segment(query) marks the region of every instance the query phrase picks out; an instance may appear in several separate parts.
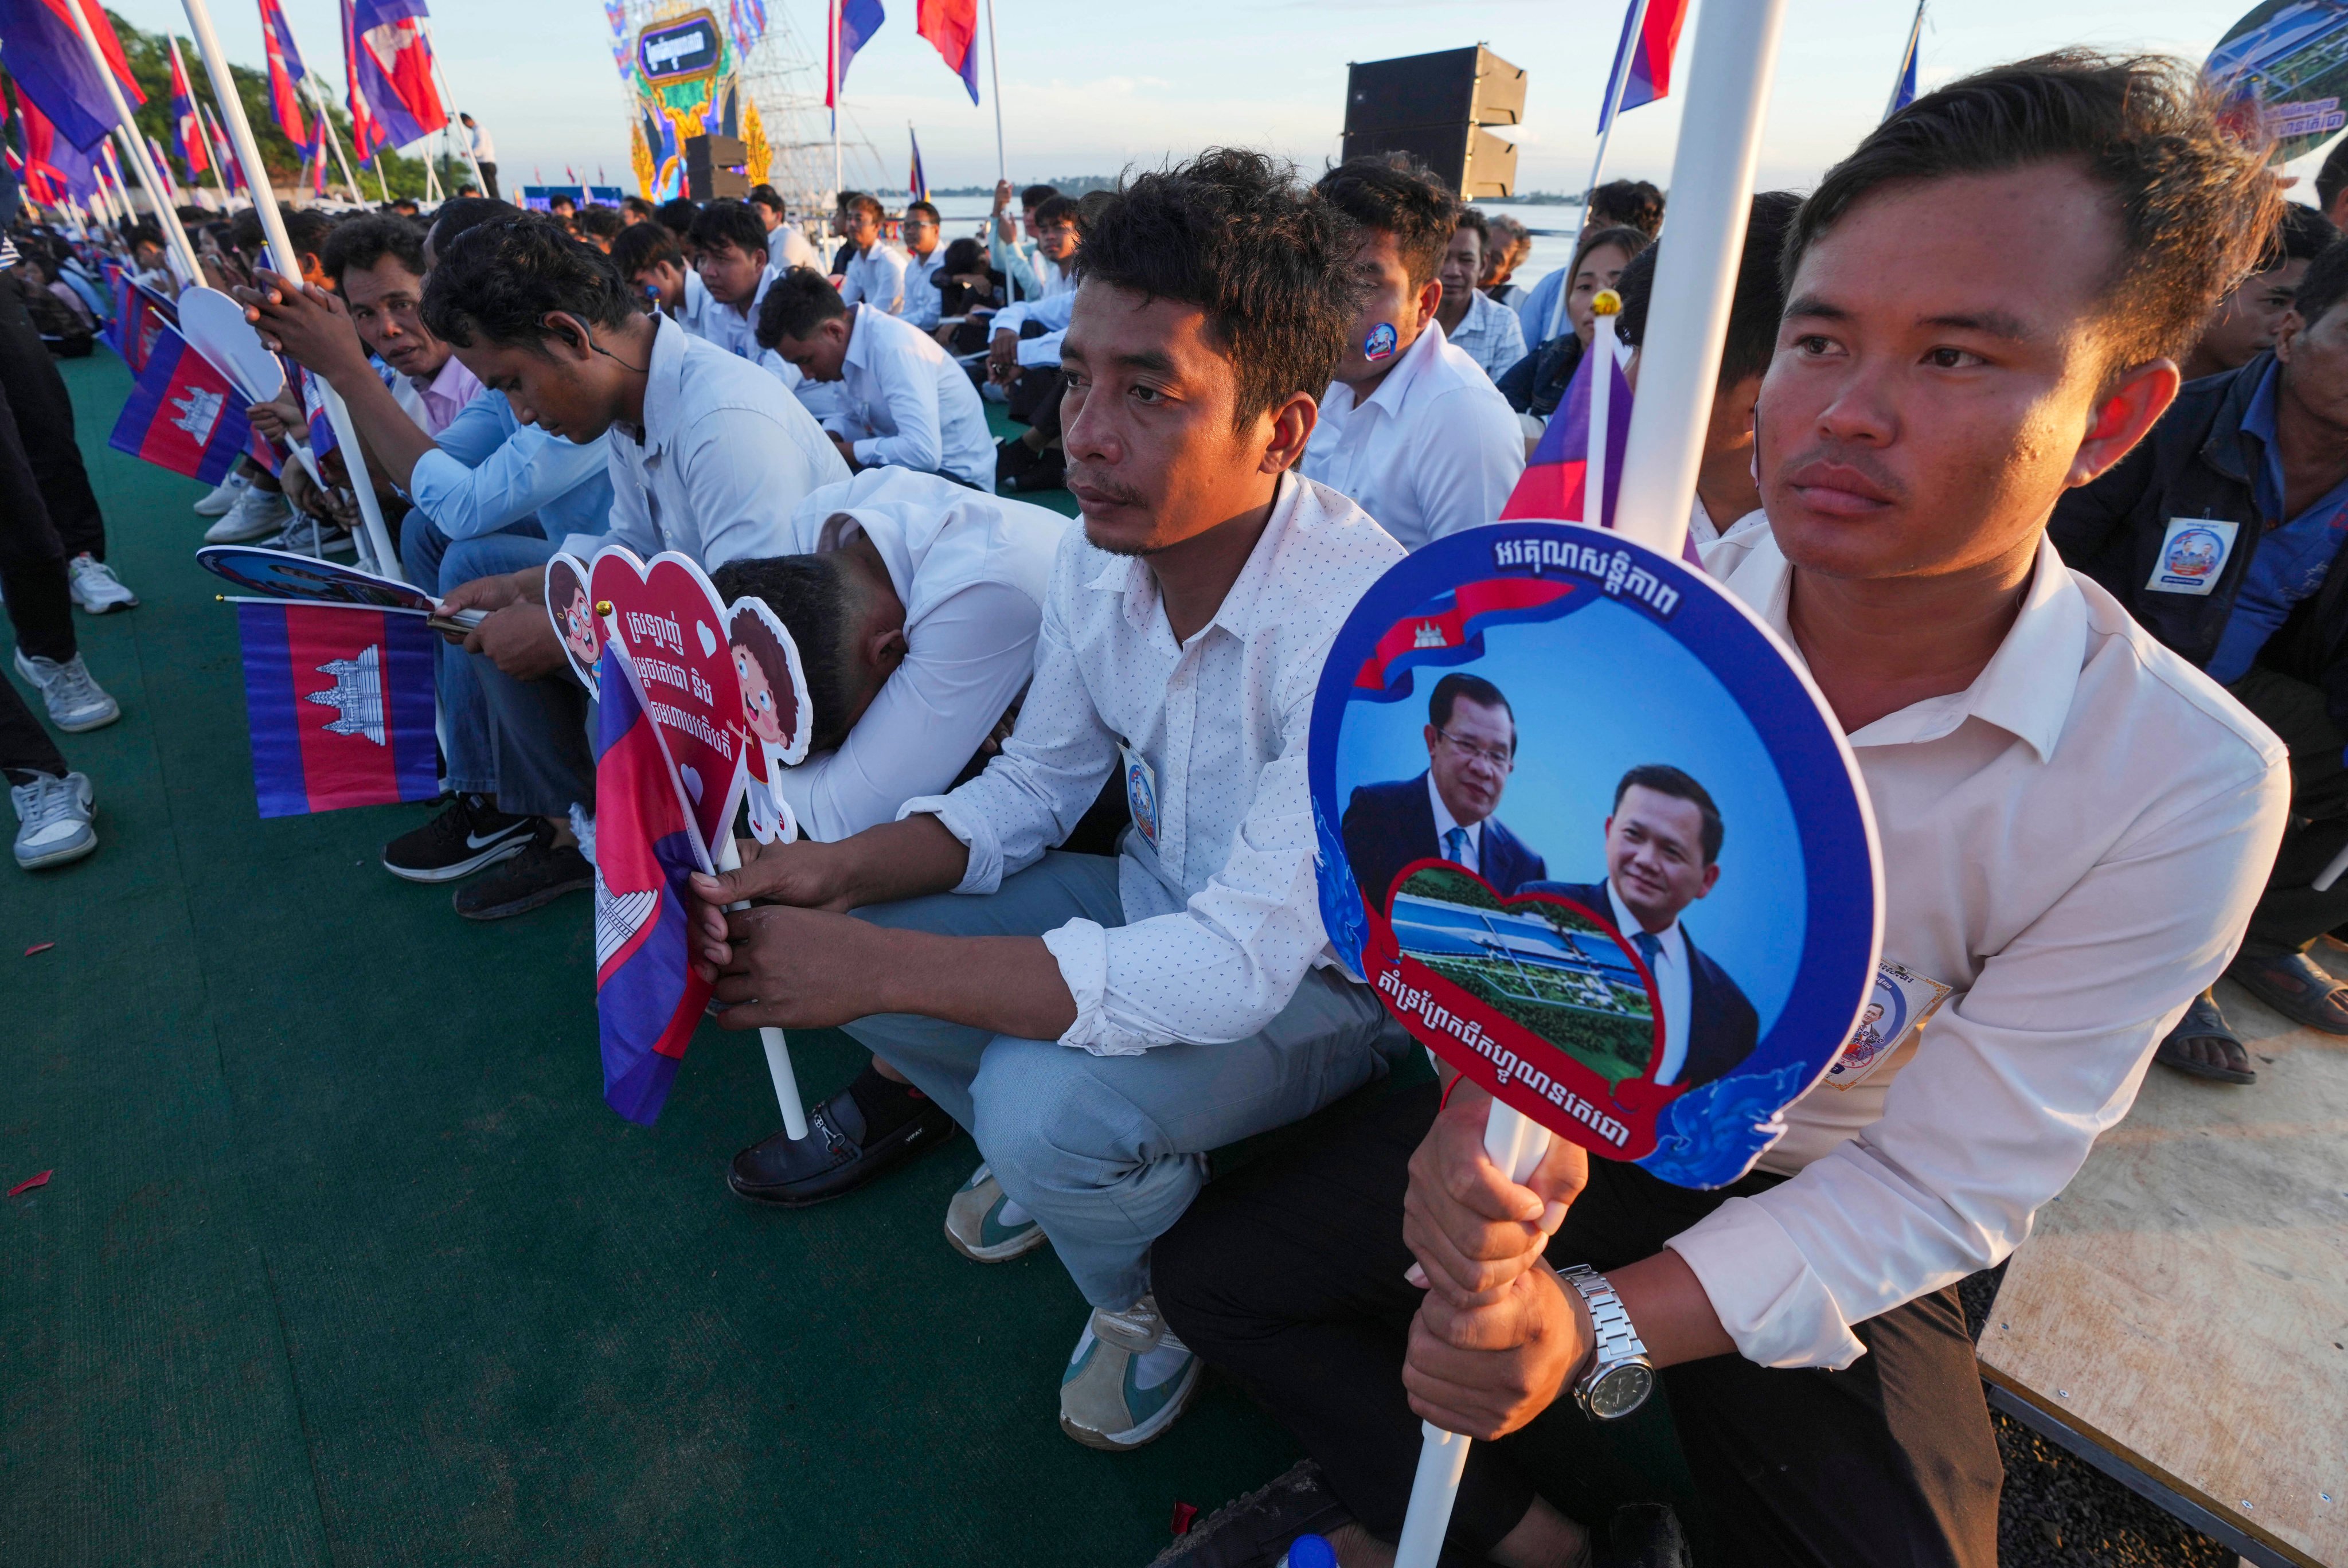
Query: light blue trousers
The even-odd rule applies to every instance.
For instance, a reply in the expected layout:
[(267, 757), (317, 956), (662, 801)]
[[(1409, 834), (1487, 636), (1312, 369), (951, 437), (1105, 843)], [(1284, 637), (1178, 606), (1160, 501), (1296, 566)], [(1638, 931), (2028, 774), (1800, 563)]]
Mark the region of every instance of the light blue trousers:
[[(436, 634), (433, 641), (436, 680), (446, 736), (444, 780), (449, 791), (498, 795), (499, 780), (488, 706), (473, 656)], [(545, 541), (536, 518), (529, 518), (484, 538), (492, 541), (459, 556), (458, 571), (448, 568), (454, 542), (420, 511), (409, 511), (402, 523), (400, 549), (407, 582), (440, 597), (476, 577), (516, 570), (548, 560), (556, 546)]]
[[(1259, 1034), (1227, 1045), (1164, 1045), (1138, 1057), (1097, 1057), (1075, 1048), (908, 1015), (875, 1015), (847, 1025), (847, 1032), (907, 1077), (971, 1132), (1008, 1196), (1035, 1216), (1088, 1303), (1120, 1311), (1149, 1291), (1148, 1248), (1186, 1210), (1206, 1180), (1208, 1151), (1304, 1118), (1388, 1070), (1410, 1045), (1368, 990), (1325, 968), (1309, 972), (1287, 1006)], [(987, 896), (942, 894), (857, 911), (876, 924), (956, 935), (1039, 935), (1079, 916), (1110, 927), (1124, 925), (1115, 858), (1052, 852)]]

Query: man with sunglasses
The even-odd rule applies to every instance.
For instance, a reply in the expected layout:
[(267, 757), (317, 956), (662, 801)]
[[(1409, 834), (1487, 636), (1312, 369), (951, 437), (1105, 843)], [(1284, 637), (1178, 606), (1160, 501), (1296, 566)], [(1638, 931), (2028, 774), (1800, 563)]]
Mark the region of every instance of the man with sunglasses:
[(1512, 709), (1498, 688), (1479, 676), (1457, 671), (1439, 679), (1431, 695), (1424, 737), (1430, 765), (1411, 779), (1360, 786), (1352, 794), (1341, 825), (1349, 858), (1365, 893), (1382, 911), (1401, 869), (1417, 860), (1444, 859), (1476, 872), (1504, 896), (1548, 875), (1544, 862), (1493, 816), (1513, 768), (1516, 741)]

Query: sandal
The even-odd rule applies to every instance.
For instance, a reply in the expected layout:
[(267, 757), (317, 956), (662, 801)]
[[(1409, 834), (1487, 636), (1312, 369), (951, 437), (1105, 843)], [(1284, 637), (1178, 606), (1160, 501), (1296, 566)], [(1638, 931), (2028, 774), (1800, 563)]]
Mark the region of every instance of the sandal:
[(2344, 985), (2302, 952), (2267, 956), (2237, 956), (2226, 975), (2265, 1004), (2294, 1022), (2329, 1035), (2348, 1037), (2348, 985)]
[[(2187, 1075), (2226, 1083), (2249, 1084), (2256, 1082), (2256, 1072), (2247, 1067), (2248, 1053), (2240, 1038), (2230, 1030), (2211, 993), (2206, 990), (2196, 998), (2178, 1023), (2163, 1040), (2156, 1054), (2156, 1061)], [(2229, 1057), (2239, 1056), (2245, 1065), (2242, 1068), (2214, 1066), (2184, 1051), (2185, 1043), (2198, 1039), (2214, 1039), (2221, 1042)]]

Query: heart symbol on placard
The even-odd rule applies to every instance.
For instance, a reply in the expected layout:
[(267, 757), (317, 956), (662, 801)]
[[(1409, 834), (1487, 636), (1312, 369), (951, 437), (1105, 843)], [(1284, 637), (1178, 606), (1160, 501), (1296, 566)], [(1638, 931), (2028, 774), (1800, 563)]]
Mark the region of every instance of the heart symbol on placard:
[(695, 621), (696, 634), (705, 656), (715, 654), (717, 644), (716, 634), (705, 622)]
[(713, 636), (694, 636), (688, 629), (723, 623), (724, 612), (705, 574), (690, 558), (664, 551), (647, 565), (623, 546), (610, 546), (596, 554), (589, 580), (595, 610), (612, 606), (604, 624), (635, 667), (653, 719), (693, 800), (693, 816), (705, 846), (715, 847), (730, 827), (750, 765), (741, 690), (730, 650)]
[(688, 764), (680, 766), (680, 777), (690, 799), (696, 803), (703, 798), (704, 787), (701, 776), (695, 769)]

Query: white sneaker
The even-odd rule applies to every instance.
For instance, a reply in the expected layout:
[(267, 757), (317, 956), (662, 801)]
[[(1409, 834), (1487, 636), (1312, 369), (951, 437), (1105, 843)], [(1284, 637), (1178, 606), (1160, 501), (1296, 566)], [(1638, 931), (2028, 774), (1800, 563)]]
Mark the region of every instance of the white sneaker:
[(86, 552), (72, 558), (68, 564), (70, 594), (75, 603), (88, 614), (102, 614), (118, 608), (136, 607), (140, 601), (117, 578), (110, 567)]
[(246, 474), (233, 469), (210, 492), (194, 505), (193, 510), (199, 515), (216, 518), (226, 514), (252, 486), (252, 480)]
[(1136, 1448), (1159, 1436), (1179, 1416), (1198, 1386), (1202, 1365), (1166, 1325), (1150, 1295), (1120, 1312), (1095, 1309), (1062, 1377), (1060, 1426), (1066, 1435), (1088, 1447), (1115, 1452)]
[(98, 842), (93, 824), (94, 799), (90, 779), (77, 771), (61, 778), (37, 773), (30, 783), (12, 787), (9, 795), (21, 825), (14, 839), (14, 857), (23, 869), (35, 870), (75, 861), (93, 851)]
[(204, 542), (211, 544), (247, 542), (277, 534), (283, 530), (292, 513), (281, 492), (268, 491), (250, 484), (225, 515), (204, 532)]
[(121, 715), (118, 702), (95, 684), (79, 654), (62, 663), (46, 658), (26, 655), (19, 647), (14, 660), (15, 670), (40, 691), (50, 719), (62, 730), (73, 734), (96, 729), (115, 722)]

